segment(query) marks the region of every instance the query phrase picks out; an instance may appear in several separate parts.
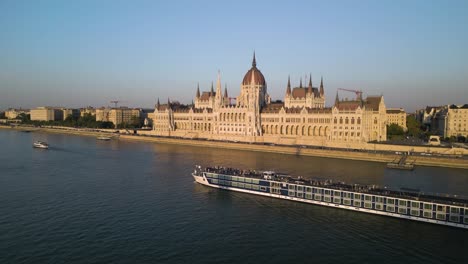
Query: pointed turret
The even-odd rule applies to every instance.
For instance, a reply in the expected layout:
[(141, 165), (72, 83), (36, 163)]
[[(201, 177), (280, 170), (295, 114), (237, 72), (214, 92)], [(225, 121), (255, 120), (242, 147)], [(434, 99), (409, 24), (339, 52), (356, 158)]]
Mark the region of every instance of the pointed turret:
[(199, 82), (198, 84), (197, 82), (197, 87), (196, 98), (199, 98), (200, 96)]
[(170, 101), (169, 97), (168, 96), (167, 104), (167, 108), (170, 109), (171, 108)]
[(252, 67), (256, 67), (256, 61), (255, 52), (254, 50), (253, 56)]
[(160, 104), (159, 97), (157, 100), (156, 109), (159, 110), (160, 106)]
[(227, 85), (226, 83), (225, 85), (224, 98), (228, 98)]
[(289, 95), (291, 94), (291, 87), (290, 80), (290, 76), (288, 76), (288, 81), (286, 94)]
[(309, 76), (308, 92), (308, 93), (312, 95), (313, 91), (312, 88), (312, 84), (311, 73)]
[(212, 81), (211, 86), (210, 97), (214, 95), (214, 90), (213, 83)]
[(324, 94), (323, 81), (323, 76), (321, 76), (320, 90), (320, 94), (323, 98)]
[(338, 92), (337, 90), (335, 101), (335, 106), (338, 106), (339, 102)]
[(220, 71), (218, 70), (217, 80), (216, 91), (217, 95), (219, 93), (220, 96), (221, 94), (221, 82)]
[(302, 88), (302, 76), (300, 79), (300, 84), (299, 88)]

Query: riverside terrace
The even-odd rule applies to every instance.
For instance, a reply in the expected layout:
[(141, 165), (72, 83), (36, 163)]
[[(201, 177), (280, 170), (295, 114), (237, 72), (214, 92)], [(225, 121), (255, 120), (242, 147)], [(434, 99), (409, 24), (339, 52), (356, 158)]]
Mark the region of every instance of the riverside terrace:
[(468, 197), (457, 195), (426, 193), (415, 190), (411, 190), (403, 187), (402, 190), (395, 190), (375, 185), (346, 184), (345, 182), (334, 182), (331, 180), (325, 180), (304, 178), (301, 176), (294, 178), (289, 175), (281, 174), (269, 171), (243, 170), (234, 168), (222, 167), (217, 166), (215, 167), (207, 167), (196, 172), (200, 173), (205, 172), (233, 176), (237, 176), (260, 179), (267, 179), (267, 175), (272, 175), (271, 180), (273, 181), (309, 186), (325, 188), (336, 190), (361, 193), (384, 196), (389, 196), (402, 199), (415, 200), (419, 201), (435, 203), (468, 207)]

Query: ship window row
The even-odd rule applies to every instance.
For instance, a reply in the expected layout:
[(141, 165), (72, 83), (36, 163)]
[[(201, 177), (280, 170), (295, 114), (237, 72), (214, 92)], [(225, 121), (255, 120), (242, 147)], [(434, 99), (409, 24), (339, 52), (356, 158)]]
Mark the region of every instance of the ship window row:
[(272, 193), (277, 194), (281, 194), (281, 189), (275, 188), (271, 188), (270, 191)]
[[(340, 191), (290, 184), (288, 184), (288, 195), (303, 198), (320, 201), (338, 203), (336, 204), (353, 205), (356, 207), (363, 207), (368, 209), (383, 210), (390, 212), (395, 212), (397, 209), (396, 204), (398, 207), (398, 213), (403, 214), (409, 214), (413, 216), (422, 216), (428, 218), (433, 218), (434, 211), (436, 214), (436, 218), (440, 220), (446, 220), (447, 206), (429, 203), (391, 198)], [(450, 207), (449, 215), (452, 216), (453, 222), (460, 222), (459, 215), (464, 213), (463, 221), (468, 223), (468, 208)], [(277, 182), (270, 183), (278, 187), (277, 193), (280, 194), (281, 183)]]
[(218, 178), (224, 180), (235, 181), (249, 183), (255, 184), (259, 184), (260, 179), (255, 179), (244, 177), (235, 176), (225, 175), (220, 175), (211, 173), (207, 173), (207, 177), (216, 178)]
[(231, 181), (219, 180), (215, 179), (211, 179), (211, 183), (218, 184), (226, 186), (230, 186), (249, 189), (255, 190), (259, 190), (260, 188), (260, 186), (252, 184), (247, 184)]

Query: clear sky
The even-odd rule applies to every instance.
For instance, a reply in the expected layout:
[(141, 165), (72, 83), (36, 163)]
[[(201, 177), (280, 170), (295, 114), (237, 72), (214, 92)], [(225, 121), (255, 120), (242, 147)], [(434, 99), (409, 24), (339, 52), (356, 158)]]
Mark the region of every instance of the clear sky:
[[(323, 74), (327, 106), (333, 103), (337, 88), (362, 89), (365, 95), (383, 94), (387, 107), (403, 107), (410, 111), (430, 105), (463, 104), (468, 102), (468, 1), (225, 1), (83, 1), (43, 1), (1, 0), (0, 5), (0, 109), (11, 107), (27, 108), (46, 105), (75, 107), (110, 105), (109, 100), (121, 100), (123, 105), (139, 107), (153, 107), (158, 97), (165, 103), (168, 98), (189, 104), (195, 94), (198, 81), (202, 90), (208, 90), (219, 69), (230, 96), (238, 96), (242, 78), (251, 65), (252, 53), (256, 51), (258, 67), (266, 78), (269, 93), (275, 99), (283, 99), (289, 74), (294, 85), (298, 85), (300, 77), (312, 72), (314, 87)], [(352, 98), (354, 94), (341, 92), (339, 96)]]

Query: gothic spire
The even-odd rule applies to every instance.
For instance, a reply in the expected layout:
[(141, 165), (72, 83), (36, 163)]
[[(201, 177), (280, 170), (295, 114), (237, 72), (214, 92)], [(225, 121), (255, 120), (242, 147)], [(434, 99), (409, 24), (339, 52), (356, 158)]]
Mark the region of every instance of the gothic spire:
[(309, 76), (308, 92), (310, 94), (312, 94), (312, 84), (311, 73)]
[(323, 82), (323, 75), (321, 78), (320, 90), (320, 94), (323, 98), (324, 93)]
[(338, 91), (336, 92), (335, 105), (336, 106), (338, 106), (339, 102)]
[(219, 92), (219, 96), (221, 96), (221, 83), (220, 70), (218, 70), (217, 80), (216, 91), (217, 95)]
[(199, 83), (197, 83), (197, 89), (196, 98), (199, 98), (200, 96)]
[(156, 109), (160, 110), (159, 109), (160, 105), (159, 96), (157, 100)]
[(213, 83), (212, 81), (211, 86), (210, 97), (214, 95), (214, 90)]
[(256, 61), (255, 52), (254, 50), (253, 56), (252, 67), (256, 67)]
[(291, 89), (290, 80), (290, 76), (288, 76), (288, 81), (286, 94), (289, 95), (291, 94)]
[(168, 110), (171, 106), (170, 105), (170, 100), (168, 96), (167, 104)]
[(300, 88), (302, 88), (302, 76), (300, 79)]
[(227, 85), (228, 84), (225, 84), (225, 88), (224, 95), (225, 98), (228, 98)]

